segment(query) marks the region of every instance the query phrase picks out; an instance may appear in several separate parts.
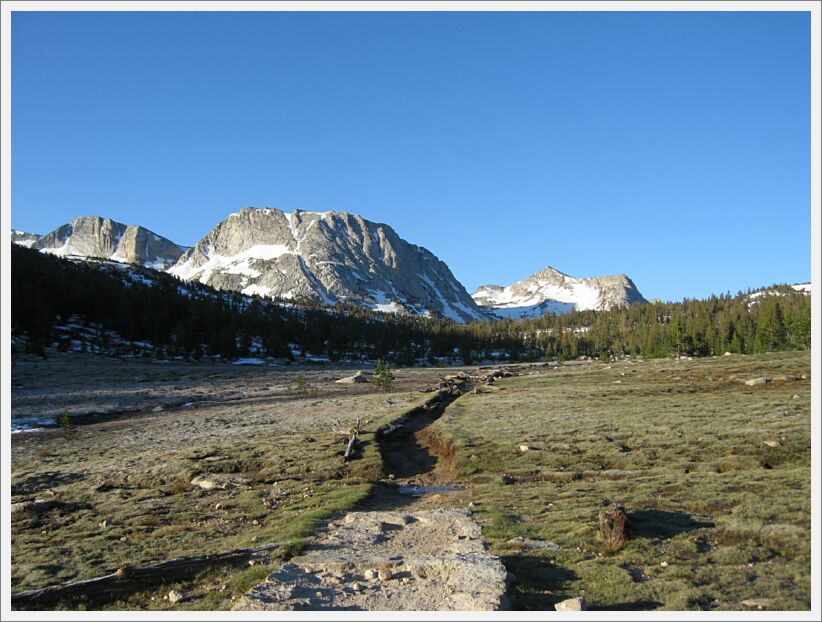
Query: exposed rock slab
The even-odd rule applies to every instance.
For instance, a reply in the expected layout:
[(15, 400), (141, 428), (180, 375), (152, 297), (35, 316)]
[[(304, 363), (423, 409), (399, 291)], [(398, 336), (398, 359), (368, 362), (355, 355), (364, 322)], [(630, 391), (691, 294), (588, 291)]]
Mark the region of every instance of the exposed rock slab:
[(499, 558), (489, 554), (479, 526), (464, 509), (439, 509), (413, 513), (391, 512), (360, 512), (348, 514), (327, 538), (313, 546), (307, 552), (268, 577), (267, 581), (251, 589), (233, 609), (238, 610), (314, 610), (323, 609), (356, 610), (441, 611), (453, 610), (474, 611), (508, 609), (505, 594), (507, 573)]

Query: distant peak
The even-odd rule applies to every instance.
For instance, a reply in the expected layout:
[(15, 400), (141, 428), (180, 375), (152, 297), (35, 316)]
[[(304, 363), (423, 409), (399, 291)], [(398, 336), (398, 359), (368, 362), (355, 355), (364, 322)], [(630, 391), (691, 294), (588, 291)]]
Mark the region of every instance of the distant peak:
[(552, 276), (556, 276), (569, 277), (569, 275), (560, 271), (556, 269), (551, 266), (548, 266), (533, 274), (530, 278), (539, 277)]

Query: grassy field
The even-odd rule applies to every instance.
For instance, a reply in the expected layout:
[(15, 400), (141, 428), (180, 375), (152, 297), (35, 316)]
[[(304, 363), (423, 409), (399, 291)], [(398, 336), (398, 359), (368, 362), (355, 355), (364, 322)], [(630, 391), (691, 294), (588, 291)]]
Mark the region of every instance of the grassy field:
[[(295, 371), (222, 367), (219, 380), (243, 389), (247, 395), (156, 413), (149, 408), (143, 413), (76, 427), (76, 437), (68, 441), (60, 427), (13, 436), (12, 448), (12, 501), (23, 501), (12, 515), (12, 592), (106, 574), (125, 564), (142, 565), (186, 555), (213, 553), (274, 542), (283, 544), (270, 561), (272, 565), (300, 550), (321, 520), (348, 509), (369, 495), (372, 480), (380, 476), (381, 459), (373, 434), (381, 424), (393, 420), (430, 397), (417, 389), (436, 381), (436, 370), (400, 372), (394, 392), (384, 394), (373, 385), (338, 385), (332, 380), (353, 373), (345, 370)], [(174, 608), (221, 609), (272, 570), (268, 565), (239, 570), (225, 568), (212, 571), (180, 587), (193, 598)], [(81, 369), (74, 361), (50, 361), (52, 375), (27, 374), (25, 363), (18, 363), (16, 381), (42, 401), (61, 401), (62, 391), (83, 392), (69, 376)], [(154, 388), (160, 396), (186, 383), (207, 389), (217, 368), (182, 366), (159, 373)], [(358, 417), (366, 423), (356, 459), (346, 465), (340, 459), (346, 440), (332, 431), (335, 418), (349, 426)], [(126, 391), (140, 370), (119, 365), (100, 370), (112, 392)], [(162, 608), (172, 606), (161, 598), (172, 586), (163, 586), (110, 607)], [(207, 490), (191, 483), (196, 476), (213, 480), (217, 487)], [(90, 391), (98, 385), (87, 381)], [(271, 390), (259, 397), (264, 386)], [(83, 603), (64, 603), (73, 608)]]
[[(747, 599), (769, 598), (768, 609), (808, 609), (810, 605), (810, 355), (806, 352), (693, 360), (573, 364), (499, 381), (499, 390), (467, 395), (454, 402), (432, 429), (454, 452), (457, 473), (473, 483), (477, 514), (494, 549), (517, 578), (513, 591), (518, 608), (546, 610), (567, 597), (583, 595), (594, 609), (738, 610), (753, 606)], [(605, 498), (625, 505), (631, 534), (621, 550), (609, 551), (599, 537), (596, 518)], [(524, 550), (517, 537), (548, 540), (561, 546), (559, 551)], [(750, 387), (743, 380), (766, 376), (769, 383)]]

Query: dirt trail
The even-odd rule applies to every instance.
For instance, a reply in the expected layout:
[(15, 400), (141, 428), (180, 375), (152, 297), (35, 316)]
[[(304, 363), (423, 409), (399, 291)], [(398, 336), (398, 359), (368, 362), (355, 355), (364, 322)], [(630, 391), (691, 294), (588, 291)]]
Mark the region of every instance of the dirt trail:
[(455, 507), (466, 508), (472, 497), (471, 487), (457, 478), (453, 462), (453, 456), (431, 431), (430, 426), (440, 418), (450, 404), (459, 397), (460, 393), (446, 393), (431, 408), (414, 410), (401, 420), (397, 428), (389, 431), (380, 438), (380, 449), (386, 472), (390, 474), (388, 478), (376, 483), (374, 494), (361, 506), (363, 510), (390, 510), (395, 509), (414, 510)]
[(430, 426), (458, 396), (472, 387), (467, 377), (439, 389), (439, 399), (427, 408), (416, 409), (379, 435), (380, 449), (389, 478), (376, 483), (374, 494), (355, 512), (350, 513), (341, 522), (329, 524), (326, 535), (309, 548), (306, 554), (294, 559), (246, 594), (234, 610), (316, 610), (320, 609), (379, 610), (497, 610), (509, 608), (506, 596), (507, 573), (499, 558), (490, 554), (479, 527), (467, 508), (472, 496), (471, 487), (457, 479), (453, 466), (453, 457), (431, 432)]

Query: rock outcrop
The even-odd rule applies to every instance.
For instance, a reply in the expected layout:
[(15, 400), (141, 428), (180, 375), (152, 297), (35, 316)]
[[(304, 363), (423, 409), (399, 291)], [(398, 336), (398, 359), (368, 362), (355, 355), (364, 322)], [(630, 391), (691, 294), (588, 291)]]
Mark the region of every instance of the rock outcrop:
[(103, 259), (126, 263), (134, 263), (154, 269), (163, 270), (174, 264), (184, 252), (184, 248), (140, 226), (134, 225), (125, 225), (109, 219), (97, 216), (77, 217), (70, 222), (41, 237), (33, 244), (33, 248), (43, 252), (68, 257)]
[(386, 312), (405, 312), (423, 316), (433, 315), (450, 318), (460, 322), (489, 318), (477, 306), (446, 265), (426, 249), (406, 242), (388, 225), (370, 222), (357, 215), (341, 212), (283, 212), (277, 209), (245, 208), (228, 216), (179, 259), (169, 272), (183, 279), (201, 282), (220, 289), (275, 298), (295, 299), (305, 297), (327, 304), (348, 303)]
[(277, 611), (338, 609), (376, 611), (486, 611), (507, 609), (506, 589), (507, 573), (499, 558), (488, 553), (480, 528), (466, 510), (439, 509), (406, 514), (399, 512), (351, 512), (329, 537), (312, 546), (305, 555), (296, 558), (246, 593), (233, 610)]
[(580, 278), (572, 277), (549, 267), (506, 287), (490, 284), (479, 287), (471, 296), (480, 307), (502, 317), (539, 317), (547, 313), (552, 314), (566, 313), (575, 310), (605, 310), (615, 307), (622, 307), (645, 300), (631, 280), (625, 275)]
[(16, 230), (11, 230), (11, 243), (30, 248), (37, 242), (40, 237), (38, 234)]

